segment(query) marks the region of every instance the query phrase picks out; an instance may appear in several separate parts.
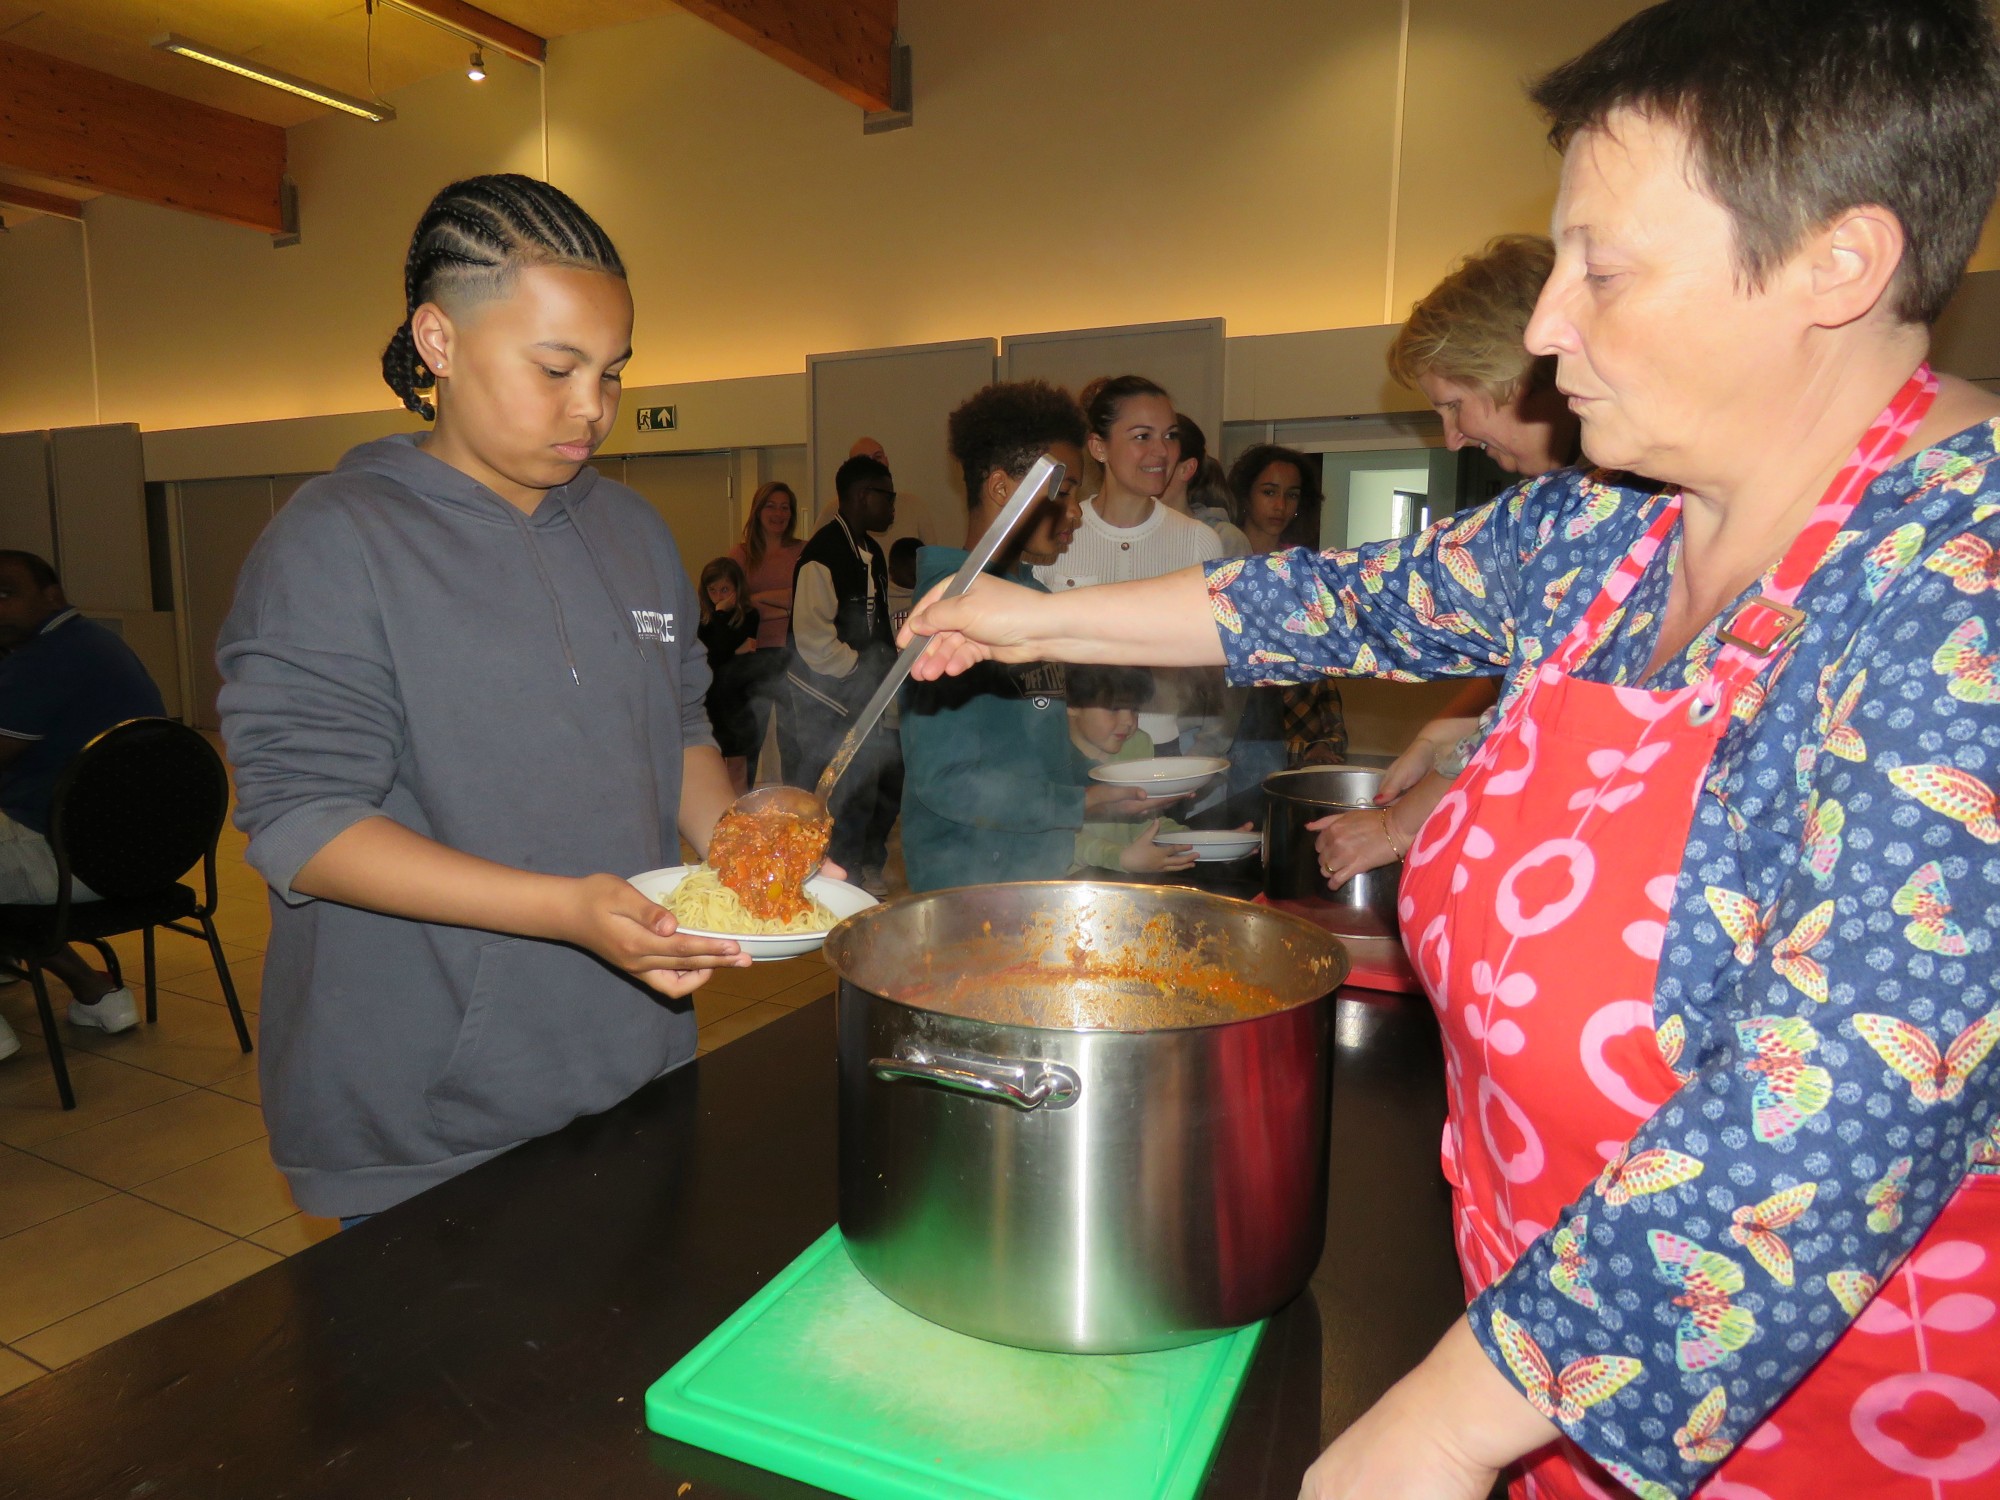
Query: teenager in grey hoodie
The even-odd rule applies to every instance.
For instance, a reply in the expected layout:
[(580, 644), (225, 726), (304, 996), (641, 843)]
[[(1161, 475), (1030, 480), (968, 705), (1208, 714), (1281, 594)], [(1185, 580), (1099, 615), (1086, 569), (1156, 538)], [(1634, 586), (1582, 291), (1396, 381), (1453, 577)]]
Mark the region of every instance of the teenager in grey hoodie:
[(419, 225), (406, 279), (411, 314), (383, 359), (392, 388), (438, 425), (430, 435), (369, 442), (298, 492), (252, 550), (219, 642), (222, 714), (251, 860), (273, 887), (273, 923), (263, 986), (261, 1083), (273, 1154), (303, 1209), (344, 1218), (378, 1211), (523, 1140), (610, 1105), (695, 1053), (696, 1023), (686, 995), (717, 965), (748, 963), (733, 944), (690, 938), (618, 876), (677, 863), (680, 834), (702, 849), (731, 791), (703, 709), (709, 679), (693, 590), (669, 530), (643, 499), (585, 463), (616, 415), (616, 375), (629, 355), (631, 303), (614, 249), (589, 217), (556, 190), (526, 177), (484, 177), (446, 188)]

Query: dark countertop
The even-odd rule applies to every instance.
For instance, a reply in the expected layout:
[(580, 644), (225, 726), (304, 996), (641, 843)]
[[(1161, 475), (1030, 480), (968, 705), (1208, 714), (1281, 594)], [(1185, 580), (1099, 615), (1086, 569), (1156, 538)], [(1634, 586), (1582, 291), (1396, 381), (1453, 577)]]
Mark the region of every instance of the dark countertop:
[[(789, 1500), (822, 1492), (649, 1434), (642, 1419), (645, 1388), (836, 1219), (834, 1007), (829, 997), (653, 1083), (618, 1108), (533, 1142), (0, 1399), (0, 1496), (52, 1500), (252, 1496), (498, 1500), (687, 1495), (693, 1500)], [(1294, 1500), (1301, 1473), (1323, 1444), (1423, 1355), (1462, 1305), (1436, 1151), (1444, 1094), (1435, 1024), (1423, 1001), (1346, 991), (1338, 1002), (1328, 1247), (1307, 1294), (1276, 1316), (1264, 1339), (1204, 1493), (1233, 1500)]]

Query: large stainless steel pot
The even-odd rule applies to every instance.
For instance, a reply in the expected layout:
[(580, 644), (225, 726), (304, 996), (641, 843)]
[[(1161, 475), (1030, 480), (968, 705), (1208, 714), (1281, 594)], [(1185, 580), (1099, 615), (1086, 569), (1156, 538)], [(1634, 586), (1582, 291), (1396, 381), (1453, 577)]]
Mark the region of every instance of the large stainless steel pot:
[(1317, 835), (1306, 825), (1331, 813), (1372, 809), (1386, 766), (1354, 764), (1302, 768), (1274, 773), (1265, 779), (1266, 813), (1263, 841), (1265, 893), (1271, 900), (1312, 902), (1315, 913), (1330, 930), (1353, 937), (1393, 937), (1397, 931), (1396, 899), (1403, 867), (1401, 860), (1363, 873), (1335, 888), (1321, 873), (1316, 846)]
[[(1348, 970), (1340, 942), (1298, 917), (1189, 889), (1062, 881), (970, 887), (908, 898), (849, 918), (828, 939), (824, 952), (839, 976), (841, 1226), (856, 1265), (888, 1296), (930, 1320), (979, 1337), (1040, 1350), (1114, 1353), (1174, 1347), (1216, 1336), (1273, 1312), (1303, 1288), (1321, 1254), (1325, 1217), (1331, 994)], [(1068, 971), (1060, 988), (1034, 987), (1053, 967)]]

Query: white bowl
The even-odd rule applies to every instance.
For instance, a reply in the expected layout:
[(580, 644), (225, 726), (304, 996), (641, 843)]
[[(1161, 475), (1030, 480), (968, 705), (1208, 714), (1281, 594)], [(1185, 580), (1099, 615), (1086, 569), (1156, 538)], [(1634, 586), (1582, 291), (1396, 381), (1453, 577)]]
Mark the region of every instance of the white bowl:
[(1257, 850), (1261, 846), (1262, 834), (1254, 830), (1185, 830), (1176, 832), (1158, 832), (1152, 842), (1162, 847), (1191, 846), (1195, 849), (1195, 862), (1224, 862), (1242, 858)]
[[(829, 930), (771, 935), (749, 935), (682, 928), (687, 935), (734, 941), (758, 963), (800, 956), (820, 948)], [(875, 898), (858, 886), (825, 876), (816, 876), (806, 882), (805, 892), (825, 905), (842, 920), (878, 903)], [(668, 895), (697, 867), (677, 866), (642, 873), (629, 878), (629, 882), (649, 899), (665, 906)]]
[(1194, 790), (1227, 770), (1228, 760), (1217, 757), (1158, 757), (1149, 759), (1095, 765), (1089, 772), (1090, 778), (1104, 784), (1133, 787), (1153, 796), (1171, 796)]

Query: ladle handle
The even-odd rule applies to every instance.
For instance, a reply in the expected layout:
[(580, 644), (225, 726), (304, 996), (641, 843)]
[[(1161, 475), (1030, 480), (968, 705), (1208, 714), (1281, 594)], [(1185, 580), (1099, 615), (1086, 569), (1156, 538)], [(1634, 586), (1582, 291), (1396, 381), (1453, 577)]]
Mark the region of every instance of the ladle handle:
[(967, 1053), (934, 1053), (906, 1044), (892, 1057), (872, 1059), (868, 1066), (875, 1077), (888, 1081), (908, 1079), (933, 1083), (951, 1090), (1003, 1101), (1025, 1110), (1065, 1108), (1074, 1103), (1081, 1089), (1081, 1078), (1068, 1066), (1043, 1060), (1014, 1060)]
[[(1017, 486), (1003, 510), (969, 554), (940, 597), (951, 598), (963, 594), (1018, 527), (1046, 485), (1052, 493), (1060, 488), (1065, 470), (1063, 465), (1046, 454), (1038, 458)], [(832, 789), (851, 764), (859, 748), (909, 674), (916, 661), (930, 645), (931, 637), (915, 637), (899, 654), (894, 664), (860, 711), (819, 778), (814, 792), (830, 810)]]

